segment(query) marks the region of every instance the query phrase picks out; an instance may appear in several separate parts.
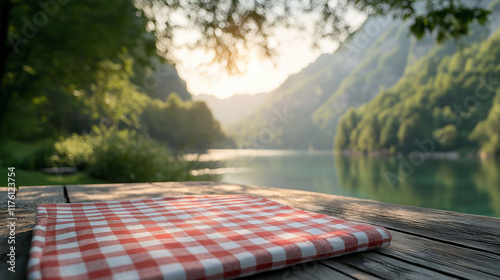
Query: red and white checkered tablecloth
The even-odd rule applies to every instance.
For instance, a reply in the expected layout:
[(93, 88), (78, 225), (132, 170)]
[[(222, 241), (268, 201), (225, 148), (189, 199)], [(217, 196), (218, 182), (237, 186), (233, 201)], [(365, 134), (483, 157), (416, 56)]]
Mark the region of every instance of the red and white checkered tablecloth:
[(382, 228), (366, 224), (349, 222), (333, 217), (304, 211), (262, 198), (246, 195), (213, 195), (147, 199), (140, 200), (66, 204), (47, 204), (38, 206), (36, 225), (34, 229), (28, 267), (29, 279), (78, 279), (213, 279), (234, 278), (280, 268), (302, 262), (387, 246), (391, 240), (390, 232)]

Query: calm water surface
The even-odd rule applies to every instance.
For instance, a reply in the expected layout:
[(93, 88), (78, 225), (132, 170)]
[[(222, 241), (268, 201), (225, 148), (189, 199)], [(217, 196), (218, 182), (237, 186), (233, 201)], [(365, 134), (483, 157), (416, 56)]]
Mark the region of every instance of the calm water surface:
[(467, 213), (500, 217), (500, 162), (494, 160), (464, 159), (426, 159), (419, 165), (410, 163), (407, 159), (397, 158), (350, 157), (335, 155), (330, 151), (313, 151), (245, 150), (210, 150), (199, 158), (207, 168), (194, 172), (220, 174), (220, 180), (224, 182), (262, 186), (303, 190), (331, 194), (370, 199), (385, 202), (448, 210)]

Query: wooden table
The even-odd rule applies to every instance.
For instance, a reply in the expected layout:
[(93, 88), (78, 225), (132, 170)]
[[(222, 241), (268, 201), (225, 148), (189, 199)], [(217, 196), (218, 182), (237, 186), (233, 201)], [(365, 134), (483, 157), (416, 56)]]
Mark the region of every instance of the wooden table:
[[(250, 194), (263, 197), (306, 210), (338, 217), (344, 219), (382, 226), (390, 230), (393, 236), (392, 244), (386, 248), (303, 264), (246, 278), (247, 279), (278, 279), (282, 280), (303, 279), (490, 279), (500, 279), (500, 219), (438, 210), (383, 203), (374, 201), (322, 194), (303, 191), (207, 182), (172, 182), (166, 183), (116, 184), (21, 187), (16, 200), (16, 223), (17, 273), (7, 272), (7, 228), (3, 225), (0, 230), (0, 273), (2, 279), (25, 279), (31, 233), (34, 223), (36, 205), (46, 203), (68, 203), (152, 198), (184, 195), (215, 194)], [(1, 220), (7, 222), (6, 200), (6, 188), (0, 195)]]

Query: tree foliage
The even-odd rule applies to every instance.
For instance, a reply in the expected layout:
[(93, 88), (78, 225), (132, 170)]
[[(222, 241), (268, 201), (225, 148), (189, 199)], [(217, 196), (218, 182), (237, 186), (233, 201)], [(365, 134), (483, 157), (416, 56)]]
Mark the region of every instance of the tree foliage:
[[(192, 99), (173, 66), (168, 64), (156, 51), (156, 37), (148, 29), (147, 25), (149, 20), (133, 2), (116, 0), (104, 1), (89, 0), (81, 1), (43, 1), (24, 0), (20, 1), (8, 1), (10, 9), (7, 36), (5, 72), (0, 89), (2, 101), (1, 113), (10, 116), (0, 128), (6, 138), (24, 141), (32, 141), (39, 138), (56, 138), (73, 133), (88, 133), (94, 125), (103, 125), (117, 129), (137, 129), (147, 134), (147, 129), (141, 129), (144, 109), (156, 100), (161, 103), (174, 91), (178, 92), (184, 100)], [(191, 108), (201, 111), (175, 116), (169, 120), (169, 130), (178, 130), (177, 139), (161, 138), (164, 143), (184, 142), (184, 146), (205, 148), (214, 141), (224, 137), (218, 125), (206, 108), (196, 104)], [(204, 127), (196, 127), (193, 119), (202, 116)], [(168, 110), (170, 116), (155, 115), (150, 118), (169, 117), (176, 114)], [(204, 135), (204, 140), (195, 139), (197, 133)]]
[(193, 179), (189, 172), (190, 163), (176, 159), (165, 147), (154, 140), (138, 134), (134, 131), (102, 127), (94, 127), (91, 133), (84, 135), (74, 135), (56, 143), (55, 152), (51, 160), (57, 166), (71, 166), (86, 169), (92, 176), (116, 182), (143, 182), (166, 181), (184, 181)]
[(225, 137), (221, 130), (219, 123), (214, 119), (210, 110), (204, 102), (196, 101), (182, 101), (177, 94), (171, 94), (166, 101), (154, 100), (149, 103), (144, 113), (142, 121), (145, 131), (154, 138), (165, 143), (169, 146), (176, 149), (206, 149), (216, 142), (222, 142)]
[(232, 0), (208, 1), (190, 0), (186, 1), (174, 0), (137, 0), (138, 4), (153, 22), (157, 35), (164, 43), (161, 50), (166, 52), (171, 44), (177, 30), (195, 29), (201, 35), (192, 44), (208, 51), (215, 61), (220, 63), (229, 70), (237, 70), (239, 62), (243, 61), (249, 49), (259, 49), (262, 55), (272, 56), (275, 46), (268, 41), (276, 32), (276, 27), (302, 28), (301, 16), (306, 15), (314, 18), (314, 37), (316, 42), (322, 38), (343, 40), (347, 34), (354, 31), (348, 20), (351, 12), (355, 11), (370, 15), (389, 15), (410, 23), (409, 31), (420, 39), (426, 34), (435, 34), (437, 40), (441, 41), (451, 38), (457, 38), (468, 33), (470, 24), (475, 22), (484, 23), (490, 12), (478, 4), (468, 5), (459, 0), (440, 1), (422, 0), (397, 1), (391, 0), (360, 0), (330, 1), (326, 0), (286, 1), (263, 0), (259, 1), (236, 1)]
[[(6, 58), (1, 79), (0, 91), (1, 95), (0, 126), (4, 115), (9, 114), (9, 121), (19, 119), (40, 129), (30, 137), (47, 137), (70, 131), (77, 131), (90, 128), (90, 124), (83, 116), (86, 109), (81, 103), (81, 97), (75, 96), (73, 91), (88, 89), (92, 84), (96, 85), (104, 74), (105, 62), (115, 64), (113, 68), (120, 68), (124, 71), (119, 78), (124, 83), (132, 73), (126, 69), (127, 60), (134, 59), (134, 63), (138, 65), (155, 52), (155, 39), (152, 35), (148, 37), (145, 27), (147, 20), (144, 16), (138, 16), (138, 11), (130, 1), (98, 1), (94, 0), (78, 1), (36, 1), (32, 0), (14, 1), (2, 1), (11, 3), (5, 49), (2, 53)], [(6, 123), (7, 127), (1, 126), (2, 133), (16, 133), (15, 125)], [(123, 60), (123, 56), (130, 57)]]
[(276, 117), (274, 110), (281, 110), (285, 107), (287, 112), (296, 116), (291, 123), (273, 135), (273, 139), (262, 144), (267, 148), (314, 149), (332, 149), (336, 128), (341, 116), (351, 107), (357, 107), (369, 101), (380, 92), (381, 88), (389, 88), (395, 84), (404, 73), (406, 68), (435, 45), (434, 41), (428, 38), (418, 41), (407, 36), (407, 27), (401, 21), (385, 17), (374, 16), (367, 19), (362, 26), (343, 43), (335, 53), (322, 55), (313, 63), (297, 74), (291, 76), (276, 90), (271, 93), (266, 105), (237, 123), (233, 129), (241, 141), (259, 137), (259, 133), (268, 127), (271, 120)]
[(136, 86), (129, 82), (131, 71), (131, 60), (127, 59), (123, 64), (115, 63), (108, 60), (103, 61), (99, 64), (97, 72), (95, 74), (94, 82), (84, 89), (74, 91), (73, 95), (82, 100), (86, 110), (91, 118), (109, 126), (117, 127), (122, 123), (133, 128), (140, 128), (139, 118), (149, 97), (137, 91)]
[[(435, 32), (436, 39), (456, 38), (467, 33), (471, 22), (484, 23), (489, 12), (480, 5), (464, 5), (458, 0), (439, 2), (427, 0), (394, 1), (390, 0), (358, 0), (336, 1), (319, 0), (299, 1), (256, 1), (142, 0), (76, 1), (54, 0), (3, 0), (1, 4), (0, 33), (1, 46), (0, 55), (0, 133), (16, 139), (29, 140), (35, 138), (56, 137), (74, 132), (89, 132), (93, 125), (101, 123), (116, 127), (135, 128), (140, 126), (139, 116), (149, 98), (160, 99), (168, 96), (155, 90), (164, 85), (158, 81), (152, 89), (146, 80), (151, 77), (165, 80), (152, 65), (152, 61), (166, 62), (162, 59), (176, 46), (175, 35), (190, 29), (197, 31), (197, 37), (192, 46), (202, 48), (229, 71), (237, 69), (238, 61), (244, 61), (249, 49), (258, 48), (266, 57), (273, 54), (272, 36), (281, 27), (302, 28), (301, 17), (308, 14), (316, 19), (315, 39), (326, 37), (342, 40), (350, 32), (354, 31), (346, 19), (351, 11), (380, 15), (391, 15), (410, 24), (409, 30), (418, 37)], [(193, 128), (200, 134), (183, 133), (187, 139), (203, 136), (201, 142), (193, 145), (205, 147), (211, 140), (220, 138), (220, 130), (205, 106), (200, 103), (190, 104), (191, 112), (183, 105), (178, 108), (171, 105), (155, 105), (158, 113), (174, 120), (179, 131), (186, 120), (167, 112), (179, 112), (191, 120), (203, 124)], [(304, 133), (290, 129), (282, 135), (292, 143), (304, 138)], [(190, 146), (181, 141), (169, 139), (176, 146)], [(402, 52), (396, 50), (392, 56), (388, 54), (384, 59), (394, 58)], [(325, 95), (316, 99), (315, 104), (324, 101)], [(305, 145), (311, 145), (317, 140), (309, 139)], [(312, 121), (302, 120), (304, 126), (308, 126)], [(318, 129), (312, 129), (305, 134), (312, 135)], [(364, 133), (360, 139), (367, 139), (370, 134)], [(23, 130), (13, 129), (22, 126)], [(6, 114), (10, 119), (4, 121)]]
[[(493, 154), (499, 151), (498, 140), (498, 126), (497, 101), (493, 102), (495, 90), (499, 83), (497, 78), (500, 74), (500, 33), (499, 29), (491, 37), (485, 30), (477, 29), (473, 35), (475, 43), (459, 51), (451, 44), (436, 47), (406, 71), (404, 76), (392, 87), (379, 93), (373, 100), (342, 118), (338, 127), (335, 148), (369, 152), (379, 150), (410, 152), (417, 151), (426, 152), (455, 150), (474, 151), (480, 146), (482, 151)], [(369, 133), (371, 137), (363, 138), (357, 136), (360, 132)], [(360, 120), (353, 126), (349, 120), (353, 118)], [(433, 143), (429, 146), (423, 147), (422, 142)]]
[(494, 155), (500, 154), (500, 90), (497, 90), (493, 105), (486, 119), (478, 123), (470, 135), (471, 140), (479, 142), (481, 151), (487, 154)]

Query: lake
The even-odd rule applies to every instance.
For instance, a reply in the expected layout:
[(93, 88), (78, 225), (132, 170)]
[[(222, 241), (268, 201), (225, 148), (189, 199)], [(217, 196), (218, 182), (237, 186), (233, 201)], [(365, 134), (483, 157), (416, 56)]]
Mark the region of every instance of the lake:
[(492, 159), (484, 160), (471, 158), (443, 159), (428, 158), (418, 161), (400, 157), (381, 158), (377, 157), (351, 157), (334, 154), (330, 151), (294, 151), (272, 150), (209, 150), (206, 154), (202, 154), (199, 159), (206, 168), (195, 170), (194, 174), (218, 174), (220, 181), (240, 184), (304, 190), (322, 193), (369, 199), (385, 202), (440, 209), (489, 216), (500, 217), (500, 162)]

